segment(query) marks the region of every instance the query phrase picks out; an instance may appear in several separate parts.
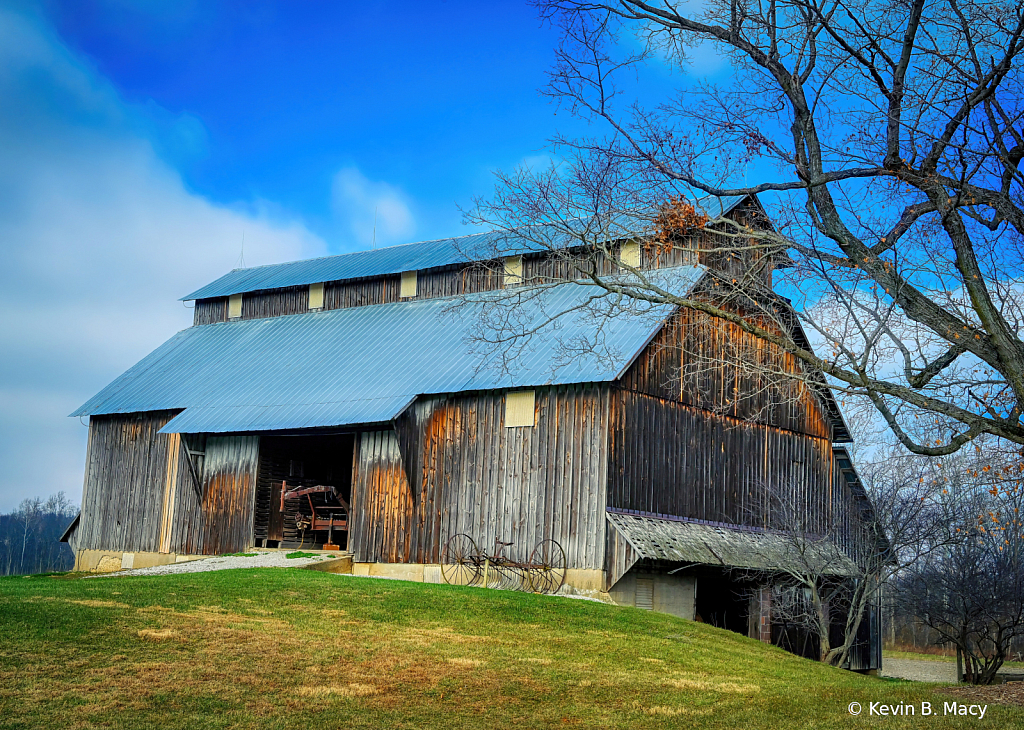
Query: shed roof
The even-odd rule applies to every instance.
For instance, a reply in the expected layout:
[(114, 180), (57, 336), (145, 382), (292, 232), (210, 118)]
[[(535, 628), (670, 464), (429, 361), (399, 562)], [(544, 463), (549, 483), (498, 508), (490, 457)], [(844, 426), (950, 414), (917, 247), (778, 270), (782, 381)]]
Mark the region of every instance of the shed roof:
[[(559, 239), (559, 233), (553, 229), (548, 233), (532, 236), (517, 237), (503, 232), (490, 232), (400, 245), (333, 256), (234, 270), (182, 298), (183, 301), (227, 296), (232, 294), (399, 273), (405, 271), (430, 269), (462, 263), (549, 250), (530, 239)], [(720, 197), (705, 197), (696, 202), (713, 218), (719, 218), (732, 210), (744, 200), (743, 196)], [(618, 221), (614, 227), (626, 230), (636, 222)], [(566, 239), (565, 246), (571, 246), (579, 242)]]
[(800, 569), (812, 564), (820, 567), (821, 574), (844, 575), (856, 575), (857, 569), (853, 561), (832, 542), (826, 539), (816, 541), (811, 538), (801, 544), (807, 548), (802, 555), (794, 541), (779, 533), (742, 528), (624, 513), (609, 510), (606, 514), (610, 523), (644, 559), (763, 570)]
[[(594, 317), (583, 305), (588, 298), (604, 292), (582, 282), (569, 282), (534, 291), (517, 304), (518, 323), (543, 322), (552, 314), (570, 312), (553, 323), (542, 325), (510, 372), (488, 366), (470, 336), (491, 300), (509, 292), (492, 292), (476, 295), (453, 308), (453, 299), (428, 299), (199, 326), (180, 331), (72, 414), (78, 416), (185, 409), (162, 429), (164, 433), (230, 432), (298, 429), (386, 422), (398, 416), (417, 395), (615, 380), (647, 344), (674, 308), (668, 305), (646, 306), (644, 312), (609, 318)], [(685, 296), (705, 273), (702, 266), (658, 270), (662, 286)], [(602, 352), (567, 359), (563, 344), (594, 334), (600, 328)]]

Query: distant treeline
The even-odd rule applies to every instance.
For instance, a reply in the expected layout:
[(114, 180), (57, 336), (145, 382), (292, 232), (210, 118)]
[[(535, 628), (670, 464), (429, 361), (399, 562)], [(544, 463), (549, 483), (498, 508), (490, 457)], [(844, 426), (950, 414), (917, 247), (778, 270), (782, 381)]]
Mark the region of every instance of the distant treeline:
[(44, 500), (39, 498), (25, 499), (14, 512), (0, 515), (0, 575), (18, 575), (71, 570), (74, 565), (74, 555), (69, 546), (57, 541), (79, 510), (62, 491)]

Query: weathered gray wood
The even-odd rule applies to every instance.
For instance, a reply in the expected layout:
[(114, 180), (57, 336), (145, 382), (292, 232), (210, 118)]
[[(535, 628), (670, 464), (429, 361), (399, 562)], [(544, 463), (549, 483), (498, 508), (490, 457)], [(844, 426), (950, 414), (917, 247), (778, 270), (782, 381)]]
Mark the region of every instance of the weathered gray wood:
[[(414, 443), (407, 435), (399, 439), (394, 431), (361, 435), (354, 525), (367, 525), (367, 534), (354, 530), (351, 537), (356, 560), (404, 561), (411, 554), (426, 562), (438, 562), (445, 539), (456, 532), (467, 532), (486, 550), (493, 550), (495, 538), (514, 542), (507, 554), (526, 559), (538, 541), (548, 536), (562, 543), (573, 567), (600, 569), (604, 563), (604, 525), (595, 518), (606, 504), (606, 461), (601, 450), (608, 426), (606, 416), (607, 387), (573, 386), (537, 389), (538, 419), (534, 427), (508, 428), (503, 427), (503, 392), (420, 399), (398, 429), (414, 429), (421, 458), (402, 453), (399, 444)], [(423, 511), (424, 527), (402, 532), (413, 519), (414, 502), (426, 504), (433, 500), (435, 507), (428, 513)], [(422, 458), (422, 475), (416, 480), (418, 496), (413, 500), (405, 465)], [(368, 535), (371, 530), (382, 540), (392, 541), (385, 547)], [(403, 539), (409, 544), (404, 552), (393, 547)], [(400, 484), (404, 500), (386, 496), (399, 494), (395, 487)], [(550, 448), (556, 438), (565, 446), (560, 450)], [(388, 440), (394, 446), (382, 446), (380, 439)], [(374, 475), (389, 474), (384, 481)]]

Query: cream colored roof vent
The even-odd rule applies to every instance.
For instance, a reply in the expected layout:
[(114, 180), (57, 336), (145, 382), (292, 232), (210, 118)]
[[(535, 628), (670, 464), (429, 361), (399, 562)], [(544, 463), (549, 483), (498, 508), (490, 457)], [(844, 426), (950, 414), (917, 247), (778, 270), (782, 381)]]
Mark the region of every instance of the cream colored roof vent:
[(418, 283), (417, 271), (409, 271), (401, 273), (400, 294), (401, 298), (415, 297), (417, 294), (417, 281)]
[(535, 425), (535, 390), (524, 390), (507, 392), (505, 398), (505, 427), (531, 427)]
[(631, 241), (622, 244), (620, 252), (620, 261), (627, 266), (634, 268), (639, 268), (641, 263), (641, 255), (639, 242)]
[(523, 284), (523, 262), (521, 254), (504, 258), (503, 286), (516, 286)]
[(309, 286), (308, 309), (313, 310), (322, 309), (324, 305), (324, 282), (311, 284)]

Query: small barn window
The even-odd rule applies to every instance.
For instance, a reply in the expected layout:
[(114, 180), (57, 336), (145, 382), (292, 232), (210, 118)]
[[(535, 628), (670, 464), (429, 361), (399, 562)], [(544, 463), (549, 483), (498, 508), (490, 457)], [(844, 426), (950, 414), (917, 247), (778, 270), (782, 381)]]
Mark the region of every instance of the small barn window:
[(506, 257), (503, 262), (503, 286), (517, 286), (523, 284), (523, 266), (522, 255)]
[(403, 298), (415, 297), (417, 294), (417, 271), (408, 271), (401, 274), (400, 291), (400, 297)]
[(620, 251), (620, 259), (623, 264), (635, 268), (639, 268), (641, 263), (640, 246), (638, 242), (632, 241), (622, 244)]
[(505, 427), (531, 427), (535, 425), (535, 391), (531, 390), (515, 391), (506, 393), (505, 402)]
[(309, 286), (308, 309), (313, 310), (322, 309), (324, 302), (324, 282), (311, 284)]
[(231, 319), (241, 317), (242, 311), (242, 293), (230, 295), (228, 302), (228, 318)]

